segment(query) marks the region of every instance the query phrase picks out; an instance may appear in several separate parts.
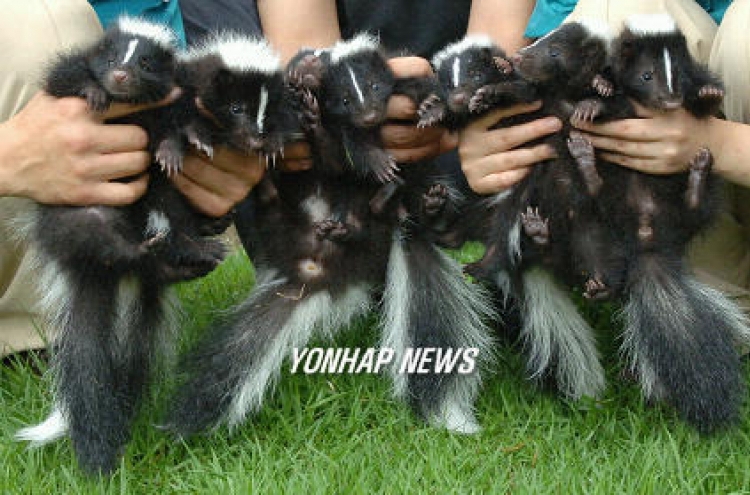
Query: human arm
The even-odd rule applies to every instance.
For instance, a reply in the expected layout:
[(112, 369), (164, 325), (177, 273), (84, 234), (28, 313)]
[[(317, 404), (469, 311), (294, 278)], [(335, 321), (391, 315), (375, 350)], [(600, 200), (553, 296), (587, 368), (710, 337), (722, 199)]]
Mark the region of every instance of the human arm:
[(750, 187), (750, 165), (746, 159), (750, 154), (750, 126), (717, 118), (697, 119), (683, 109), (668, 111), (651, 110), (636, 104), (638, 119), (628, 119), (601, 124), (575, 123), (598, 150), (602, 150), (599, 156), (619, 165), (654, 174), (669, 174), (682, 172), (687, 169), (692, 158), (702, 146), (711, 150), (714, 160), (713, 171), (727, 180)]
[(510, 56), (529, 42), (524, 36), (525, 29), (535, 5), (536, 0), (473, 0), (466, 34), (484, 34), (489, 36)]

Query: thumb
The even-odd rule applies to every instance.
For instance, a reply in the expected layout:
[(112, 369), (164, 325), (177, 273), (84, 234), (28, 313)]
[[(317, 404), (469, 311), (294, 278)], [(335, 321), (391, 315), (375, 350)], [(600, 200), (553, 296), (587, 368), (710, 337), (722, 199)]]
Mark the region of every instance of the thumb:
[(102, 120), (106, 120), (118, 118), (150, 109), (162, 107), (171, 104), (179, 98), (182, 93), (182, 89), (175, 86), (165, 98), (155, 103), (141, 104), (113, 103), (108, 110), (101, 115)]

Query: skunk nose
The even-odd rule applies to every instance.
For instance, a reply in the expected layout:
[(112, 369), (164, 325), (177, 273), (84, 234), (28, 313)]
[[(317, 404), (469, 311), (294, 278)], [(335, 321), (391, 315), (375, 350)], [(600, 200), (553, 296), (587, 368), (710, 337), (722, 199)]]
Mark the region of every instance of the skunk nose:
[(467, 93), (462, 91), (462, 92), (455, 93), (450, 96), (450, 101), (451, 105), (456, 106), (462, 106), (467, 103), (468, 97)]
[(513, 65), (516, 66), (521, 63), (522, 59), (522, 57), (518, 52), (510, 57), (510, 59)]
[(116, 70), (112, 72), (112, 77), (116, 83), (123, 83), (127, 81), (128, 77), (128, 73), (126, 71), (122, 70)]
[(370, 110), (366, 114), (362, 116), (362, 122), (367, 126), (372, 126), (377, 124), (379, 119), (378, 112), (374, 110)]

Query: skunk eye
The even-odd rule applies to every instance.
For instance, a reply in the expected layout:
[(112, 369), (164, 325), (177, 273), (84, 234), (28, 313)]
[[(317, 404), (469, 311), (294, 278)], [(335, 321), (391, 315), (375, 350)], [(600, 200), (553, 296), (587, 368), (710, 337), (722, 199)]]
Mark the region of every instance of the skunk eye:
[(342, 103), (346, 106), (348, 106), (350, 102), (348, 98), (346, 97), (345, 96), (342, 100)]
[(237, 103), (232, 103), (230, 106), (230, 112), (235, 115), (238, 115), (244, 112), (241, 105)]
[(642, 73), (641, 77), (643, 81), (648, 81), (652, 80), (653, 76), (653, 72), (651, 71), (647, 71), (643, 73)]
[(371, 83), (371, 89), (377, 91), (379, 89), (379, 85), (376, 83)]
[(482, 78), (482, 77), (481, 73), (476, 73), (472, 75), (473, 80), (476, 82), (481, 82)]
[(151, 71), (151, 65), (148, 59), (144, 56), (141, 56), (139, 60), (139, 64), (141, 68), (147, 71)]
[(114, 67), (115, 65), (115, 60), (111, 58), (108, 61), (108, 66), (110, 67)]
[(560, 53), (558, 49), (554, 48), (550, 48), (548, 53), (550, 57), (554, 58), (558, 57)]

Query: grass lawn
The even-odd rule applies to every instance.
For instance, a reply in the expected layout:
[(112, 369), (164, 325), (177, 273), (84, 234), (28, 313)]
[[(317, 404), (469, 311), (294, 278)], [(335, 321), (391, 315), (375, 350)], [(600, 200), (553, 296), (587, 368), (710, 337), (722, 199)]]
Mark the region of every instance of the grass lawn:
[[(178, 443), (156, 427), (169, 395), (170, 382), (160, 381), (141, 415), (119, 469), (111, 479), (89, 479), (79, 472), (68, 440), (33, 451), (11, 440), (17, 428), (44, 419), (51, 401), (48, 380), (38, 374), (48, 366), (39, 358), (15, 358), (0, 367), (0, 493), (132, 493), (155, 494), (182, 493), (283, 493), (311, 495), (317, 493), (670, 493), (750, 493), (750, 422), (746, 418), (737, 428), (704, 438), (676, 419), (671, 410), (645, 405), (635, 385), (619, 378), (621, 368), (613, 335), (610, 309), (585, 308), (600, 333), (610, 385), (603, 400), (567, 403), (525, 381), (523, 360), (516, 348), (501, 344), (495, 372), (488, 376), (477, 407), (484, 430), (469, 438), (426, 427), (402, 404), (390, 398), (388, 379), (370, 375), (290, 375), (286, 368), (279, 387), (268, 399), (262, 412), (233, 433), (223, 428), (211, 434)], [(212, 309), (222, 308), (242, 298), (252, 281), (251, 270), (240, 255), (231, 257), (218, 271), (205, 279), (179, 287), (184, 307), (182, 346), (206, 326)], [(377, 343), (373, 317), (356, 322), (330, 345), (368, 347)], [(475, 249), (460, 254), (476, 255)]]

